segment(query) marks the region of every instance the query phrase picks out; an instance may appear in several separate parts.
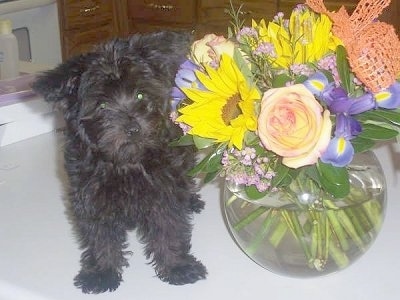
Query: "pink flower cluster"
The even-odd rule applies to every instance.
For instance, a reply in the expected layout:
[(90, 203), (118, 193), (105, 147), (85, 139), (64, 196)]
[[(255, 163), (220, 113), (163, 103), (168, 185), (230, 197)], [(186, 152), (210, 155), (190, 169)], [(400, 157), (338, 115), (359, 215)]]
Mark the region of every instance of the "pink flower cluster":
[(222, 159), (223, 171), (221, 175), (234, 182), (235, 184), (247, 186), (254, 185), (259, 192), (264, 192), (270, 189), (273, 190), (271, 187), (271, 181), (275, 174), (272, 170), (270, 159), (264, 155), (257, 155), (256, 150), (250, 147), (247, 147), (240, 151), (238, 150), (225, 151)]
[(325, 70), (330, 71), (333, 76), (336, 86), (339, 86), (340, 84), (340, 80), (337, 68), (336, 61), (336, 56), (335, 54), (331, 54), (322, 58), (318, 63), (318, 68), (321, 69)]

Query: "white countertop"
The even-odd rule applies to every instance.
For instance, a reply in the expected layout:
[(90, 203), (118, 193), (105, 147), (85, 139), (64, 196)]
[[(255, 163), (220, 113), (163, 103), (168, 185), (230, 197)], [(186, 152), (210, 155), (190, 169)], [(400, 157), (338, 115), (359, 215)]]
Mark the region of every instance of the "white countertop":
[(62, 200), (63, 184), (65, 177), (62, 165), (62, 142), (57, 134), (52, 132), (0, 148), (0, 300), (43, 300), (118, 299), (122, 300), (135, 299), (157, 299), (192, 300), (221, 299), (225, 300), (266, 299), (277, 300), (281, 299), (364, 300), (400, 300), (400, 232), (400, 201), (397, 188), (400, 178), (400, 150), (396, 153), (386, 145), (376, 151), (386, 171), (388, 187), (388, 200), (387, 215), (381, 232), (371, 249), (360, 259), (348, 268), (338, 273), (324, 277), (311, 279), (294, 279), (276, 275), (258, 266), (242, 253), (230, 237), (224, 223), (220, 207), (220, 190), (216, 184), (208, 185), (201, 190), (202, 197), (206, 202), (206, 209), (199, 215), (195, 215), (192, 245), (193, 253), (208, 267), (209, 277), (192, 285), (172, 286), (162, 282), (155, 277), (152, 267), (146, 264), (141, 246), (136, 240), (134, 234), (130, 235), (130, 250), (135, 252), (129, 261), (131, 266), (124, 271), (124, 281), (117, 291), (94, 296), (82, 294), (71, 282), (79, 269), (80, 252), (65, 216)]
[(29, 9), (35, 8), (41, 6), (48, 5), (52, 3), (56, 2), (56, 0), (13, 0), (15, 1), (4, 2), (0, 2), (0, 15), (3, 14), (11, 13), (24, 10)]
[(24, 61), (19, 61), (19, 71), (23, 73), (27, 73), (31, 74), (49, 70), (55, 67), (52, 65), (41, 64), (28, 62)]

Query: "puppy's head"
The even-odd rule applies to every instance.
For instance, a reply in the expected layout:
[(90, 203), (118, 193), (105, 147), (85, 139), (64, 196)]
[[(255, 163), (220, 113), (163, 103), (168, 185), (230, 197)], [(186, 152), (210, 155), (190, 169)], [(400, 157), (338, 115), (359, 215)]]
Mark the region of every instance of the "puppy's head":
[(54, 69), (41, 75), (33, 84), (33, 88), (37, 93), (42, 94), (48, 102), (53, 102), (58, 109), (63, 113), (69, 132), (80, 137), (81, 141), (106, 159), (115, 162), (137, 162), (150, 150), (165, 147), (169, 140), (174, 138), (175, 126), (169, 121), (170, 105), (170, 94), (179, 65), (185, 60), (190, 44), (190, 39), (187, 34), (171, 32), (159, 32), (146, 35), (135, 35), (127, 39), (117, 39), (99, 46), (92, 52), (73, 58)]

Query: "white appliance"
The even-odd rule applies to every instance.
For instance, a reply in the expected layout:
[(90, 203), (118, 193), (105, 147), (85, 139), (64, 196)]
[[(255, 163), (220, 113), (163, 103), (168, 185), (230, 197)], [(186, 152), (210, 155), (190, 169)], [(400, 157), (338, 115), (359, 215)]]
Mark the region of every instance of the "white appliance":
[(53, 67), (62, 62), (57, 5), (56, 0), (0, 0), (0, 19), (11, 19), (14, 34), (17, 36), (19, 51), (19, 77), (4, 80), (0, 80), (0, 148), (6, 145), (41, 134), (52, 131), (62, 125), (60, 120), (53, 111), (51, 106), (44, 102), (43, 98), (33, 93), (29, 87), (35, 75), (28, 73), (36, 73)]
[(56, 0), (0, 0), (0, 19), (9, 19), (12, 21), (13, 31), (18, 40), (19, 52), (20, 60), (29, 61), (37, 64), (50, 65), (56, 65), (62, 61), (60, 36), (59, 29), (57, 5)]

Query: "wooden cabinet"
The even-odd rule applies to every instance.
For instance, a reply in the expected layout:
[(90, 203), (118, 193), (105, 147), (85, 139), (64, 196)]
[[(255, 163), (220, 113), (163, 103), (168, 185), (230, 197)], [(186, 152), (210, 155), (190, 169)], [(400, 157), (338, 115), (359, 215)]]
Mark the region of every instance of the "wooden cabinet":
[[(353, 11), (355, 7), (358, 2), (358, 0), (349, 0), (345, 1), (339, 0), (325, 0), (324, 3), (327, 8), (332, 11), (336, 11), (342, 6), (344, 6), (348, 12), (349, 12)], [(283, 12), (287, 18), (289, 16), (293, 8), (298, 4), (302, 2), (303, 1), (293, 0), (278, 0), (277, 3), (277, 7), (278, 11)]]
[(380, 20), (384, 21), (391, 24), (395, 27), (396, 30), (398, 35), (400, 36), (400, 1), (398, 0), (392, 0), (390, 6), (387, 8), (385, 10), (380, 18)]
[[(58, 0), (58, 4), (59, 18), (61, 33), (62, 55), (64, 60), (74, 55), (88, 51), (96, 44), (122, 34), (127, 31), (119, 20), (118, 12), (120, 12), (121, 3), (119, 1), (99, 0)], [(121, 16), (126, 20), (127, 16)]]
[(132, 33), (137, 32), (147, 32), (162, 29), (169, 29), (193, 31), (196, 23), (197, 17), (196, 18), (197, 1), (185, 0), (138, 0), (132, 1), (128, 0), (127, 2), (129, 31)]
[[(58, 0), (63, 59), (92, 49), (95, 44), (119, 36), (124, 36), (138, 32), (146, 32), (164, 29), (184, 30), (194, 32), (197, 39), (208, 33), (213, 33), (225, 35), (232, 19), (229, 13), (231, 4), (229, 0)], [(267, 21), (272, 19), (278, 12), (284, 12), (287, 18), (295, 6), (304, 1), (296, 0), (232, 0), (232, 4), (236, 9), (242, 4), (241, 17), (246, 20), (249, 26), (251, 19), (259, 20), (263, 18)], [(385, 11), (381, 19), (394, 25), (400, 33), (400, 5), (397, 0), (392, 0), (391, 6)], [(359, 0), (325, 0), (326, 6), (331, 10), (336, 10), (343, 5), (351, 12)]]

